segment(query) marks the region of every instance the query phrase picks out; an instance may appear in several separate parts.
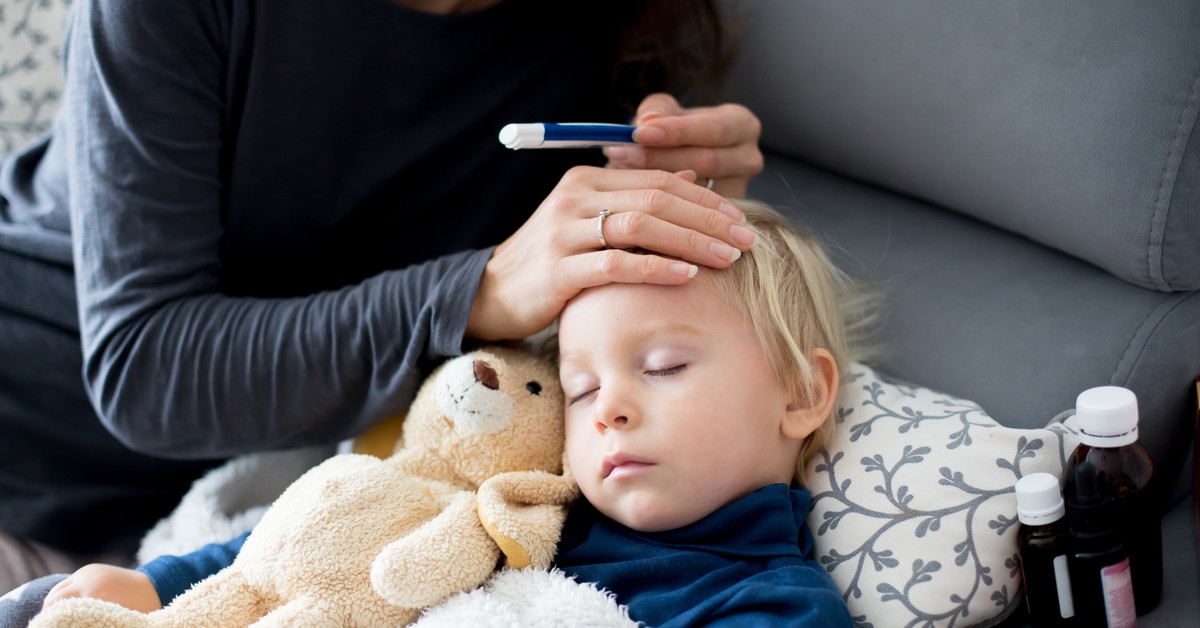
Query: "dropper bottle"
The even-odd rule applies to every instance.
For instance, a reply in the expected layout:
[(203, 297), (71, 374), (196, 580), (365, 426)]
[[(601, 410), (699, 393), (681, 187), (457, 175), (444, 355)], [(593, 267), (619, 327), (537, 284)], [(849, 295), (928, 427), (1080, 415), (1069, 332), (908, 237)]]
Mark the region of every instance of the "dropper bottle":
[(1092, 627), (1127, 628), (1137, 626), (1133, 586), (1136, 573), (1131, 570), (1127, 551), (1117, 530), (1113, 500), (1097, 486), (1097, 471), (1090, 462), (1084, 461), (1074, 467), (1075, 492), (1067, 502), (1070, 525), (1071, 548), (1069, 561), (1073, 600), (1076, 616), (1081, 626)]
[(1079, 475), (1074, 470), (1086, 461), (1094, 471), (1095, 488), (1111, 498), (1117, 532), (1129, 552), (1130, 564), (1134, 577), (1134, 591), (1139, 614), (1147, 613), (1158, 604), (1162, 588), (1162, 540), (1158, 501), (1154, 497), (1157, 484), (1154, 475), (1154, 464), (1148, 451), (1138, 440), (1138, 402), (1132, 390), (1115, 386), (1103, 386), (1086, 390), (1077, 397), (1076, 418), (1080, 431), (1080, 443), (1069, 458), (1064, 472), (1065, 480), (1064, 492), (1069, 508)]

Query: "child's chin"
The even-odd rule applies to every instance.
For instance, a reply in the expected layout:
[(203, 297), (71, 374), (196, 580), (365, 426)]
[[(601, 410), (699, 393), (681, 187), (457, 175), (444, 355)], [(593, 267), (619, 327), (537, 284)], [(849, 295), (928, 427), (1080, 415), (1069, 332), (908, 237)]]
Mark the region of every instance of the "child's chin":
[(608, 515), (612, 519), (631, 529), (648, 533), (662, 532), (677, 529), (698, 521), (701, 517), (693, 516), (689, 513), (673, 512), (664, 512), (659, 510), (643, 509), (632, 509), (634, 510), (620, 513), (616, 516)]

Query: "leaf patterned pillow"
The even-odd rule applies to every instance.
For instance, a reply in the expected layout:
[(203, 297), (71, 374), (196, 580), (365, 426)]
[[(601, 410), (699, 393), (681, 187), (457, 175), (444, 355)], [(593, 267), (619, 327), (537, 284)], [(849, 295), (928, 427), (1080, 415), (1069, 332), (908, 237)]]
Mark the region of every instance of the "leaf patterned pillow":
[(1061, 478), (1066, 459), (1079, 440), (1071, 418), (1043, 429), (1011, 429), (997, 424), (977, 404), (924, 388), (885, 380), (869, 367), (855, 363), (844, 383), (847, 397), (837, 413), (835, 434), (830, 444), (808, 467), (808, 479), (813, 498), (808, 523), (814, 534), (816, 557), (838, 585), (858, 627), (992, 625), (1007, 617), (1019, 601), (1020, 579), (1016, 537), (1018, 526), (1014, 486), (1023, 475), (1045, 471)]
[(64, 81), (61, 60), (62, 42), (66, 28), (69, 0), (0, 0), (0, 157), (26, 144), (48, 129), (52, 118), (59, 105)]

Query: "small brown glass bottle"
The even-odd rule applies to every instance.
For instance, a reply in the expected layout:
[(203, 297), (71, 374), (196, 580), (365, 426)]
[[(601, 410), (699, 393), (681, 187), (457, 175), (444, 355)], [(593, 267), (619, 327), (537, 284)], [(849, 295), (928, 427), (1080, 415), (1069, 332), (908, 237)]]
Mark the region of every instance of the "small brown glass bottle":
[(1035, 473), (1022, 477), (1016, 484), (1017, 513), (1019, 518), (1018, 545), (1023, 585), (1030, 624), (1036, 628), (1074, 626), (1074, 610), (1068, 564), (1068, 531), (1064, 517), (1065, 509), (1057, 477), (1048, 473)]
[(1069, 507), (1076, 490), (1076, 468), (1085, 462), (1095, 469), (1096, 489), (1112, 498), (1116, 521), (1116, 531), (1128, 550), (1138, 613), (1143, 614), (1153, 609), (1160, 599), (1162, 587), (1162, 536), (1157, 500), (1153, 499), (1154, 481), (1154, 464), (1147, 450), (1138, 441), (1138, 410), (1136, 397), (1131, 390), (1114, 386), (1104, 386), (1086, 390), (1077, 397), (1076, 414), (1082, 440), (1066, 463), (1064, 493)]

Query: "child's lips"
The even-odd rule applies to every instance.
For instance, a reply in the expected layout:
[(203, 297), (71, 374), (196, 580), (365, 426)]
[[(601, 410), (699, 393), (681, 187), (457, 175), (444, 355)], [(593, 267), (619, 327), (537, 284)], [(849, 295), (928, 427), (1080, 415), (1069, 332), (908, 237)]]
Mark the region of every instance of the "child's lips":
[(601, 470), (602, 479), (613, 479), (636, 474), (656, 464), (646, 459), (618, 452), (604, 457)]

